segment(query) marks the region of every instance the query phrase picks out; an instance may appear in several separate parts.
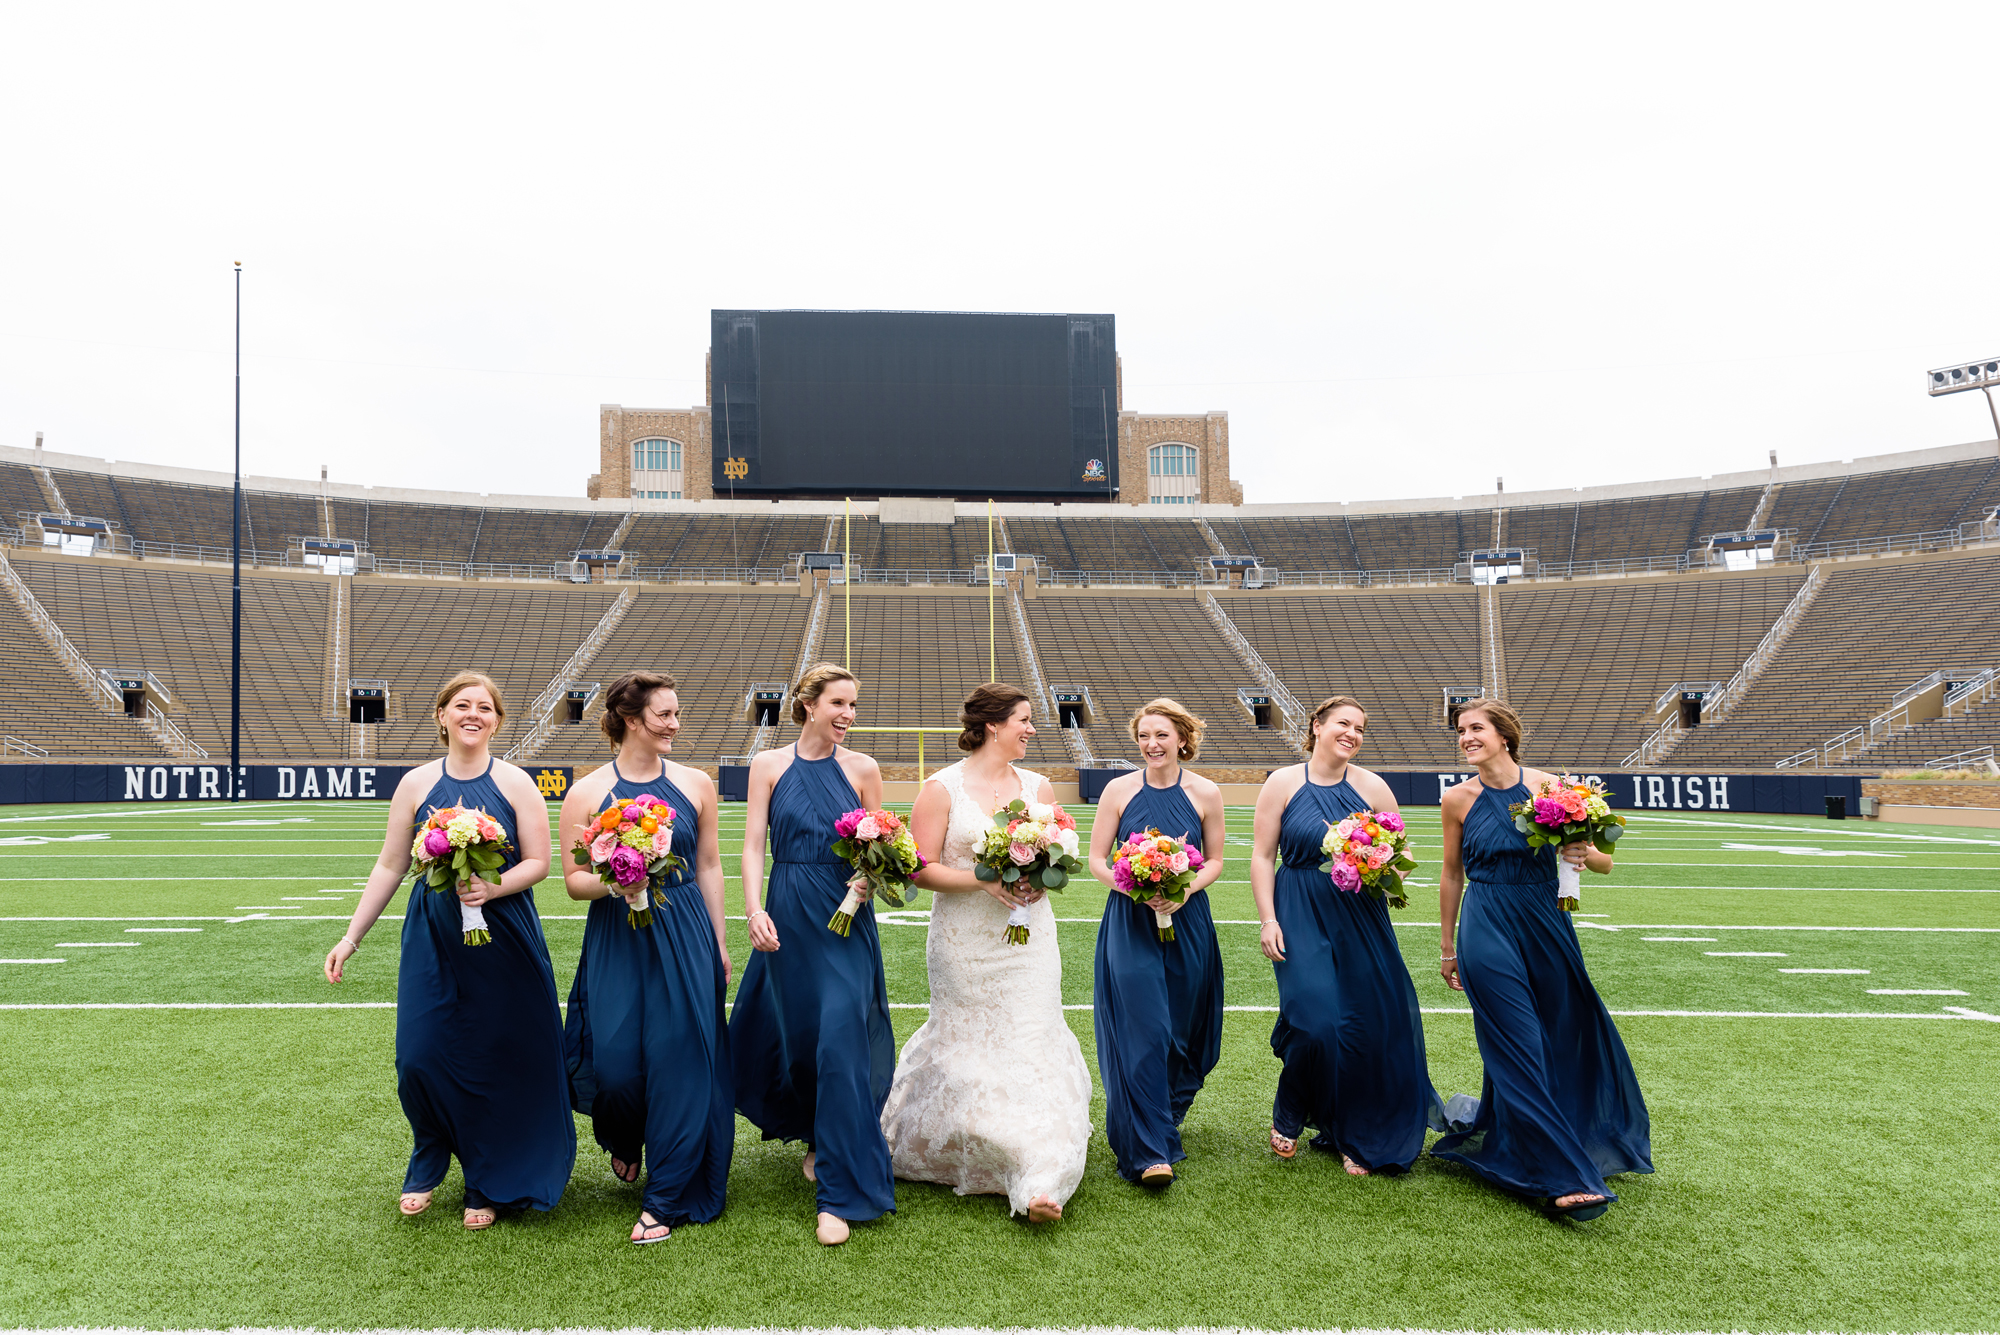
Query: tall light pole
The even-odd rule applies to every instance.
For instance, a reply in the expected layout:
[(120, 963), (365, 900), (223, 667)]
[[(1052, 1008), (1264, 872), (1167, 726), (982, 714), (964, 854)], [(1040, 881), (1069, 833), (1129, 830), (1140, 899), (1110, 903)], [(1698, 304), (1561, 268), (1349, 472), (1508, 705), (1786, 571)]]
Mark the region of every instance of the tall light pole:
[(241, 477), (241, 262), (235, 262), (234, 479), (232, 517), (232, 669), (231, 696), (230, 801), (240, 801), (241, 641), (241, 527), (243, 503)]
[(1932, 370), (1927, 373), (1927, 392), (1934, 397), (1977, 389), (1984, 393), (1994, 425), (1996, 442), (2000, 442), (2000, 408), (1995, 407), (1992, 390), (2000, 384), (2000, 357)]

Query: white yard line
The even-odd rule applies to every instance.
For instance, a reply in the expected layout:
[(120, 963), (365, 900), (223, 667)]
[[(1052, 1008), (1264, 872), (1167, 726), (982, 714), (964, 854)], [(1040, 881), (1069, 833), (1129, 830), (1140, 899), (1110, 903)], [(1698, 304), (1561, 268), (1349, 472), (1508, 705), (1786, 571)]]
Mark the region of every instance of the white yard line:
[(1730, 951), (1728, 952), (1703, 952), (1704, 956), (1715, 957), (1773, 957), (1782, 958), (1787, 957), (1787, 952), (1751, 951)]
[(1872, 970), (1856, 968), (1781, 968), (1777, 971), (1782, 974), (1846, 975), (1869, 975)]
[(1968, 992), (1958, 989), (1908, 989), (1872, 988), (1867, 990), (1869, 995), (1890, 996), (1968, 996)]

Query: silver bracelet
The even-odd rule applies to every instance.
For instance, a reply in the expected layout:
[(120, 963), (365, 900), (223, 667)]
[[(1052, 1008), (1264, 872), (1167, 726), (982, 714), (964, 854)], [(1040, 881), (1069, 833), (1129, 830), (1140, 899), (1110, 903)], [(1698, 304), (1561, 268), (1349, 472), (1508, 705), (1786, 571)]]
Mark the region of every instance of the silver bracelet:
[(749, 915), (748, 921), (753, 921), (758, 916), (771, 916), (766, 909), (760, 908)]
[(1278, 925), (1278, 920), (1274, 918), (1269, 920), (1265, 920), (1261, 925), (1262, 926)]

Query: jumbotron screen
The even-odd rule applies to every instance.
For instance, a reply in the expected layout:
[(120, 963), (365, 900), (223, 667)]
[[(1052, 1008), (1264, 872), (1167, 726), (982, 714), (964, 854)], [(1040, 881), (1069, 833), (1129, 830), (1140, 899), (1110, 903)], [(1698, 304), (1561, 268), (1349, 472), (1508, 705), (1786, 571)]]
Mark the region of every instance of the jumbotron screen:
[(712, 312), (713, 487), (715, 496), (921, 496), (969, 499), (1109, 499), (1119, 486), (1114, 434), (1118, 414), (1114, 317), (1107, 315), (717, 310)]

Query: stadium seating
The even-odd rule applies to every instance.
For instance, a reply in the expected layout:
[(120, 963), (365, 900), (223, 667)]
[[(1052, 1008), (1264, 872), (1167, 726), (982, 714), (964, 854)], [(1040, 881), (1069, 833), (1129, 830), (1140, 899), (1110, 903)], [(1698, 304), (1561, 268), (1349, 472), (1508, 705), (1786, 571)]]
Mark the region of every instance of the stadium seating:
[(135, 720), (97, 708), (68, 674), (12, 598), (0, 592), (0, 721), (0, 732), (48, 751), (52, 759), (157, 756), (163, 751)]
[(49, 506), (31, 470), (25, 467), (9, 464), (0, 464), (0, 525), (17, 528), (22, 526), (24, 513), (44, 512)]
[(1369, 710), (1367, 743), (1359, 763), (1372, 767), (1411, 764), (1451, 766), (1460, 762), (1453, 739), (1442, 720), (1442, 692), (1451, 688), (1476, 692), (1481, 676), (1479, 617), (1474, 589), (1462, 586), (1432, 589), (1318, 594), (1266, 594), (1222, 599), (1223, 607), (1245, 637), (1307, 709), (1332, 693), (1353, 695)]
[(1661, 694), (1676, 682), (1729, 680), (1783, 611), (1804, 579), (1804, 571), (1790, 567), (1772, 573), (1687, 576), (1574, 584), (1524, 584), (1499, 590), (1509, 701), (1521, 712), (1528, 728), (1526, 758), (1543, 767), (1615, 767), (1655, 729), (1647, 715)]
[(1193, 518), (1147, 519), (1008, 518), (1007, 529), (1013, 552), (1037, 555), (1049, 570), (1136, 574), (1163, 573), (1189, 578), (1214, 554)]
[[(753, 731), (742, 719), (746, 688), (753, 682), (790, 682), (812, 604), (789, 589), (768, 586), (763, 592), (671, 591), (642, 593), (594, 658), (586, 676), (605, 687), (623, 672), (640, 669), (668, 672), (678, 681), (682, 728), (676, 742), (676, 758), (692, 764), (712, 764), (719, 757), (743, 754)], [(601, 692), (591, 703), (579, 727), (560, 726), (537, 756), (542, 761), (586, 764), (601, 761), (610, 750), (598, 726), (604, 703)]]
[(1025, 604), (1040, 666), (1050, 685), (1088, 686), (1096, 719), (1087, 737), (1094, 756), (1138, 760), (1126, 726), (1133, 711), (1158, 695), (1177, 699), (1208, 724), (1199, 769), (1204, 765), (1274, 768), (1300, 759), (1279, 730), (1257, 730), (1236, 697), (1239, 687), (1262, 693), (1262, 684), (1245, 669), (1192, 596), (1044, 595)]
[(467, 584), (451, 582), (355, 580), (353, 584), (349, 677), (387, 680), (391, 694), (391, 721), (379, 725), (373, 753), (384, 759), (423, 759), (439, 752), (431, 702), (438, 687), (460, 670), (476, 670), (495, 678), (513, 715), (500, 743), (502, 751), (525, 724), (522, 713), (604, 615), (618, 594), (601, 588), (573, 589), (556, 586)]
[(1826, 584), (1778, 659), (1768, 667), (1724, 723), (1698, 728), (1678, 746), (1671, 759), (1676, 766), (1700, 765), (1765, 767), (1823, 741), (1884, 711), (1896, 693), (1937, 669), (1968, 672), (2000, 664), (1993, 616), (2000, 589), (2000, 555), (1914, 557), (1823, 569)]
[[(950, 594), (870, 590), (852, 596), (852, 657), (847, 657), (846, 598), (833, 599), (819, 645), (819, 657), (838, 662), (846, 659), (861, 683), (858, 724), (889, 726), (955, 726), (960, 703), (970, 690), (989, 679), (988, 601), (985, 591)], [(1073, 767), (1053, 719), (1039, 718), (1024, 765), (1048, 775)], [(994, 639), (998, 679), (1028, 688), (1015, 646), (1007, 599), (993, 601), (999, 619)], [(916, 738), (906, 734), (856, 734), (855, 746), (884, 763), (913, 764), (917, 757)], [(925, 739), (925, 763), (931, 771), (960, 758), (951, 735), (934, 733)]]
[(1533, 507), (1510, 507), (1506, 513), (1502, 545), (1535, 550), (1538, 562), (1553, 565), (1682, 555), (1712, 533), (1743, 530), (1750, 522), (1763, 492), (1760, 487)]
[(1918, 768), (1941, 758), (1990, 747), (2000, 751), (2000, 703), (1990, 703), (1968, 715), (1949, 719), (1936, 719), (1900, 733), (1856, 756), (1849, 767), (1874, 771), (1886, 768)]
[[(149, 671), (166, 683), (178, 703), (171, 720), (212, 756), (227, 754), (230, 734), (231, 600), (229, 574), (205, 569), (24, 556), (15, 560), (16, 569), (78, 650), (99, 670), (126, 673)], [(345, 727), (322, 717), (329, 582), (322, 576), (246, 575), (243, 584), (243, 754), (257, 758), (339, 757), (344, 751)]]
[(795, 553), (824, 550), (828, 523), (823, 517), (790, 515), (756, 516), (725, 514), (686, 515), (639, 514), (621, 544), (631, 564), (641, 569), (692, 570), (780, 569)]
[[(1346, 519), (1305, 517), (1297, 518), (1210, 519), (1209, 524), (1231, 554), (1255, 556), (1268, 568), (1284, 571), (1361, 571), (1359, 552)], [(1426, 563), (1435, 569), (1437, 562)]]
[(1836, 543), (1941, 530), (1982, 514), (1984, 506), (2000, 503), (2000, 459), (1987, 459), (1884, 473), (1862, 474), (1781, 488), (1774, 510), (1784, 516), (1784, 526), (1798, 527), (1800, 543)]

